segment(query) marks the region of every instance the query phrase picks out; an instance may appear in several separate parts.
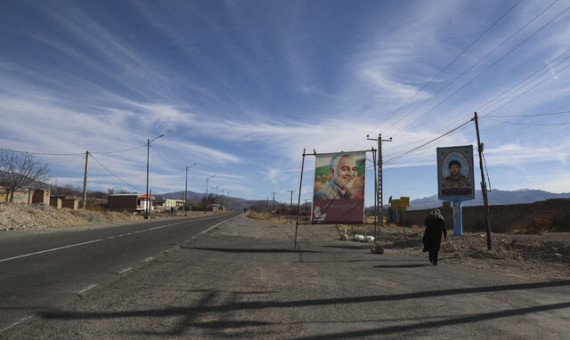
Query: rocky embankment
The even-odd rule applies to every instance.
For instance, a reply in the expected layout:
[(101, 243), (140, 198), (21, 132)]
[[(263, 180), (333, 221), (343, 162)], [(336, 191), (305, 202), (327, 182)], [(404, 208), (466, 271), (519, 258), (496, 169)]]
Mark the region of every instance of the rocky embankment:
[(103, 211), (59, 209), (43, 204), (33, 204), (29, 205), (25, 204), (0, 203), (0, 231), (46, 230), (51, 229), (58, 229), (84, 225), (113, 223), (141, 219), (141, 216), (130, 213)]

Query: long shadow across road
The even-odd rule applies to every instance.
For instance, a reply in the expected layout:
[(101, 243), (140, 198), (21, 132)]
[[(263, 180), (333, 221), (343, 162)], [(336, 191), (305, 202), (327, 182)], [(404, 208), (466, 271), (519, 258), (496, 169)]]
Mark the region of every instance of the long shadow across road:
[[(274, 323), (260, 320), (234, 321), (192, 322), (202, 316), (211, 313), (235, 312), (242, 310), (252, 310), (293, 308), (349, 304), (357, 304), (388, 301), (411, 300), (456, 295), (478, 294), (482, 293), (551, 288), (570, 286), (570, 280), (516, 284), (469, 288), (438, 290), (389, 295), (365, 296), (283, 301), (261, 301), (239, 302), (212, 305), (204, 301), (215, 300), (216, 291), (209, 291), (201, 302), (196, 307), (179, 307), (111, 312), (76, 312), (61, 310), (56, 310), (39, 313), (40, 317), (46, 319), (77, 320), (88, 320), (141, 317), (166, 318), (176, 316), (185, 318), (184, 322), (179, 323), (181, 329), (171, 330), (168, 335), (182, 334), (187, 327), (211, 328), (244, 327), (254, 327), (269, 326)], [(343, 332), (331, 334), (302, 337), (297, 339), (355, 338), (380, 334), (395, 334), (401, 332), (409, 332), (414, 329), (422, 329), (478, 322), (482, 321), (561, 309), (570, 308), (570, 301), (560, 303), (534, 306), (493, 312), (459, 316), (450, 316), (440, 320), (419, 323)]]

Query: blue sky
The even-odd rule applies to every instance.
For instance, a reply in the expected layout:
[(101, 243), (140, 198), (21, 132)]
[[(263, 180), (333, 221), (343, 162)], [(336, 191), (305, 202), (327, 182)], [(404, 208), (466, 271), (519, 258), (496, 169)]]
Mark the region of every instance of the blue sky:
[[(431, 0), (411, 1), (335, 0), (287, 1), (255, 0), (231, 1), (53, 1), (4, 0), (0, 4), (0, 147), (33, 153), (51, 166), (52, 182), (82, 187), (86, 150), (94, 153), (89, 162), (88, 190), (121, 189), (144, 192), (146, 184), (146, 141), (162, 134), (150, 147), (150, 187), (154, 194), (184, 190), (186, 166), (197, 164), (188, 171), (188, 190), (205, 193), (208, 176), (208, 191), (251, 199), (289, 201), (291, 189), (297, 198), (303, 149), (320, 153), (371, 149), (377, 145), (366, 136), (394, 139), (383, 144), (384, 196), (423, 198), (437, 193), (436, 147), (477, 144), (473, 114), (479, 113), (481, 137), (492, 188), (506, 190), (526, 188), (570, 193), (570, 76), (570, 1), (490, 1)], [(305, 158), (302, 201), (312, 197), (314, 156)], [(373, 168), (367, 172), (367, 205), (373, 204)], [(481, 182), (477, 166), (475, 184)]]

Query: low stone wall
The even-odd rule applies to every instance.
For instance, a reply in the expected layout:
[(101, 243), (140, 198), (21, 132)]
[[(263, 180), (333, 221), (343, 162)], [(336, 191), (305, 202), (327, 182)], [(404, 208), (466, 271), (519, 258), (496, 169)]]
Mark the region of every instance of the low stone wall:
[[(528, 204), (500, 205), (493, 205), (489, 206), (491, 225), (492, 232), (521, 231), (570, 231), (570, 199), (552, 199)], [(463, 232), (482, 232), (486, 231), (486, 224), (485, 219), (484, 206), (475, 206), (471, 207), (462, 207), (463, 223)], [(405, 225), (424, 225), (425, 218), (431, 209), (426, 210), (414, 210), (405, 212)], [(453, 229), (453, 209), (449, 202), (443, 202), (445, 203), (440, 209), (445, 219), (449, 229)]]
[(61, 207), (64, 208), (75, 210), (79, 209), (78, 208), (78, 200), (76, 199), (63, 199), (62, 202)]
[(50, 200), (50, 204), (48, 205), (55, 207), (57, 209), (61, 209), (62, 207), (62, 205), (63, 199), (58, 197), (51, 197)]

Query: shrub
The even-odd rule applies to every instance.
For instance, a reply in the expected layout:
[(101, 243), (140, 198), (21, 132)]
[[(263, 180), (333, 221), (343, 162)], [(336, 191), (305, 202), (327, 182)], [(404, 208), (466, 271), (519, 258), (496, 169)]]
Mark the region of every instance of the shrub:
[(556, 219), (552, 216), (542, 216), (531, 219), (533, 220), (524, 222), (520, 222), (513, 225), (512, 227), (506, 231), (510, 233), (527, 234), (535, 234), (543, 232), (550, 232), (555, 231)]

